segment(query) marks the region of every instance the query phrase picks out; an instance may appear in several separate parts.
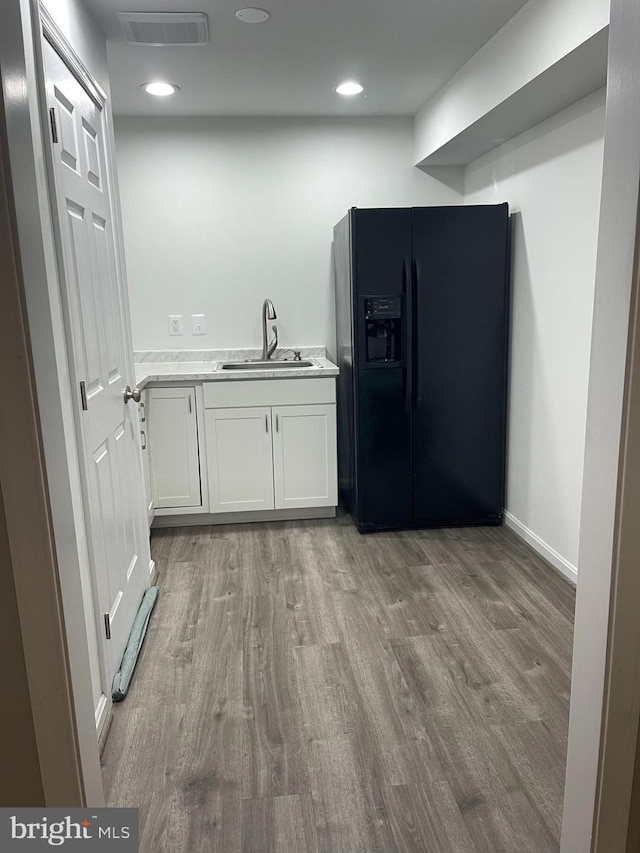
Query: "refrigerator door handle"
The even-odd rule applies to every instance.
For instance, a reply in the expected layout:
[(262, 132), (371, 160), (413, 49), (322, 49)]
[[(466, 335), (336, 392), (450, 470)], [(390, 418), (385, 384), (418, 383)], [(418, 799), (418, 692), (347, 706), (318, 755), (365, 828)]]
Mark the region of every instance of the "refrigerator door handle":
[(410, 411), (412, 406), (413, 386), (413, 346), (414, 288), (412, 264), (410, 257), (405, 257), (403, 271), (405, 298), (405, 386), (405, 410)]
[(412, 259), (412, 296), (411, 319), (411, 340), (412, 344), (411, 361), (414, 368), (412, 372), (412, 382), (413, 380), (412, 394), (415, 398), (416, 404), (420, 402), (417, 379), (415, 373), (418, 364), (417, 357), (416, 335), (417, 325), (417, 306), (418, 296), (421, 280), (421, 261), (420, 256), (414, 255)]

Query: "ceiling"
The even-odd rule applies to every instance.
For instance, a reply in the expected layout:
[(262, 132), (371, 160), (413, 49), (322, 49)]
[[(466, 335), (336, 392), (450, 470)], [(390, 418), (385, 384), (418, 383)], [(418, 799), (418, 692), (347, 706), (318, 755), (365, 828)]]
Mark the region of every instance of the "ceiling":
[[(525, 4), (526, 0), (295, 0), (258, 0), (255, 4), (271, 12), (270, 20), (262, 24), (246, 24), (236, 20), (235, 11), (252, 3), (240, 0), (198, 0), (193, 5), (175, 0), (86, 0), (107, 37), (114, 113), (122, 115), (306, 115), (413, 115), (484, 44)], [(119, 11), (203, 11), (209, 15), (210, 45), (193, 47), (152, 47), (126, 44), (115, 14)], [(181, 91), (169, 98), (153, 98), (139, 89), (142, 83), (158, 78), (177, 84)], [(349, 77), (359, 79), (366, 87), (364, 95), (346, 99), (335, 94), (334, 87)]]

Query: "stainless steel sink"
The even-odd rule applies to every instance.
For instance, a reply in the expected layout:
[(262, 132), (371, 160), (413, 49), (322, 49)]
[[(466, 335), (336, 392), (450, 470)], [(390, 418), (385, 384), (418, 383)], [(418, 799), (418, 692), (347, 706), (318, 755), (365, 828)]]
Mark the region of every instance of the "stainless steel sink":
[(298, 360), (278, 361), (274, 360), (260, 360), (222, 363), (219, 369), (226, 370), (255, 370), (292, 369), (318, 367), (316, 362), (302, 359)]

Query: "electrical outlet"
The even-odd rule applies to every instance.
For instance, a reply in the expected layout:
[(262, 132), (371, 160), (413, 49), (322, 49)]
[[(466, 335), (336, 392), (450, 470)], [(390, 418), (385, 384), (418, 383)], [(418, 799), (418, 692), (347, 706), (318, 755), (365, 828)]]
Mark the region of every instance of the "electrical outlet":
[(193, 314), (191, 318), (192, 320), (192, 335), (206, 335), (206, 319), (204, 314)]
[(183, 315), (169, 315), (168, 320), (169, 331), (169, 335), (183, 335)]

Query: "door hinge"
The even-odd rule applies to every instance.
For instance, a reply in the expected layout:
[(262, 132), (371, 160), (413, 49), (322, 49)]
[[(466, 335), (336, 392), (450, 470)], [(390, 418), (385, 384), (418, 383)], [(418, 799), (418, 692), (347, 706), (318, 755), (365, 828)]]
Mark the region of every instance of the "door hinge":
[(86, 390), (86, 384), (83, 379), (80, 383), (80, 391), (82, 410), (87, 412), (88, 406)]
[(104, 613), (103, 616), (104, 619), (105, 637), (107, 640), (111, 640), (111, 630), (110, 613)]
[(58, 137), (56, 116), (54, 107), (51, 107), (49, 111), (52, 138), (53, 144), (58, 143)]

